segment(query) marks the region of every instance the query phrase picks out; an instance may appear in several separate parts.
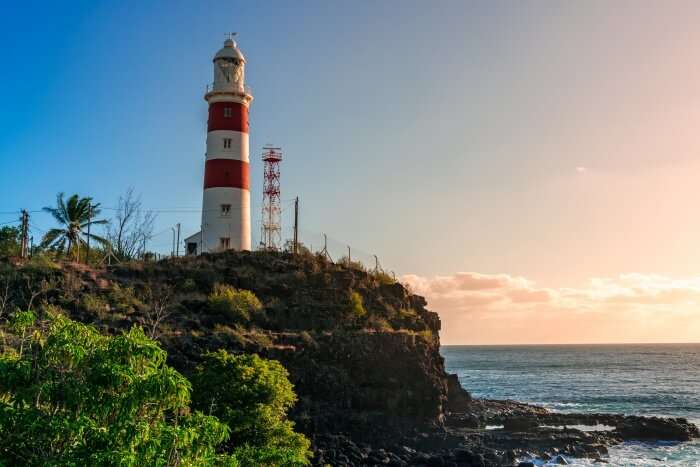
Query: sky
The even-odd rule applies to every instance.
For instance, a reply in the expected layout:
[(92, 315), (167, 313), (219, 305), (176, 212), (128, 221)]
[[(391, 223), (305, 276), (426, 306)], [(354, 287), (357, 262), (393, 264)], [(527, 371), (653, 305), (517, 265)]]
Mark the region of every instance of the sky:
[[(262, 166), (258, 156), (266, 142), (283, 147), (282, 186), (285, 237), (290, 235), (291, 199), (300, 197), (302, 241), (318, 249), (324, 232), (336, 258), (351, 244), (352, 255), (373, 266), (373, 255), (416, 292), (424, 295), (443, 320), (443, 344), (485, 344), (700, 341), (700, 223), (696, 200), (700, 199), (700, 55), (699, 2), (616, 1), (472, 1), (240, 2), (231, 0), (207, 2), (19, 2), (4, 6), (0, 27), (0, 223), (14, 221), (18, 209), (38, 210), (53, 203), (58, 192), (91, 196), (108, 209), (130, 186), (159, 217), (149, 248), (165, 253), (170, 250), (172, 225), (181, 223), (183, 237), (199, 230), (206, 127), (205, 85), (212, 80), (212, 55), (221, 47), (225, 33), (234, 31), (247, 60), (246, 78), (255, 97), (250, 110), (254, 244), (258, 237)], [(53, 224), (47, 214), (32, 212), (32, 234), (38, 237)]]

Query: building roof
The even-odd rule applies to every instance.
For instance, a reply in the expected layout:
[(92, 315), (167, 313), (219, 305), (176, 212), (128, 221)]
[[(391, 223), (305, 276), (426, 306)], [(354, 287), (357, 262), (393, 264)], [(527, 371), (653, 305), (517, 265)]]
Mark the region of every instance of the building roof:
[(201, 240), (201, 231), (200, 231), (185, 238), (184, 240), (185, 244), (194, 242), (199, 243)]
[(227, 39), (224, 43), (224, 47), (217, 52), (214, 58), (214, 61), (221, 58), (231, 58), (240, 60), (245, 62), (245, 58), (235, 42), (231, 39)]

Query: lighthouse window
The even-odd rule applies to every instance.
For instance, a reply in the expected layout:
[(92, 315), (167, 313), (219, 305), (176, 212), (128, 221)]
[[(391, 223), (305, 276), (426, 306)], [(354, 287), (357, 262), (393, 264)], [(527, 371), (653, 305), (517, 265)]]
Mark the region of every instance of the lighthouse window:
[(224, 108), (224, 117), (227, 118), (231, 118), (232, 116), (232, 108), (228, 107)]
[(229, 204), (222, 204), (221, 207), (221, 215), (224, 216), (229, 216), (230, 214), (231, 209), (231, 205)]
[(220, 240), (220, 247), (223, 249), (228, 249), (230, 246), (230, 238), (226, 237), (221, 237)]
[(230, 149), (231, 147), (232, 140), (229, 138), (224, 138), (223, 143), (224, 141), (224, 149)]

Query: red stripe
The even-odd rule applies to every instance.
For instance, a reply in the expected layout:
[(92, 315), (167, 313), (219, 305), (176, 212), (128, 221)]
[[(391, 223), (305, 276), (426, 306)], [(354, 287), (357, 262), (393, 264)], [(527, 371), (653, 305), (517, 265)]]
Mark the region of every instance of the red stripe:
[(248, 116), (248, 108), (242, 104), (233, 102), (216, 102), (209, 105), (208, 131), (221, 130), (230, 130), (248, 133), (249, 129)]
[(231, 159), (211, 159), (206, 161), (205, 166), (204, 188), (223, 187), (229, 187), (249, 190), (249, 164), (243, 161)]

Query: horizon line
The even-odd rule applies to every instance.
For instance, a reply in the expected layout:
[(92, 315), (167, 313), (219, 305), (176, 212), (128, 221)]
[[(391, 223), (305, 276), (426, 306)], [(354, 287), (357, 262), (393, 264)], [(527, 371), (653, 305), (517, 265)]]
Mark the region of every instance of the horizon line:
[(493, 344), (440, 344), (440, 347), (490, 347), (514, 347), (537, 346), (596, 346), (617, 345), (622, 346), (627, 345), (631, 346), (636, 345), (700, 345), (700, 341), (693, 342), (614, 342), (592, 343), (528, 343), (506, 344), (499, 343)]

